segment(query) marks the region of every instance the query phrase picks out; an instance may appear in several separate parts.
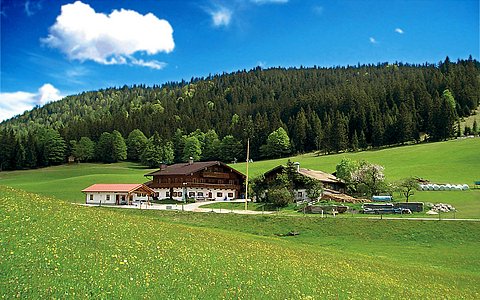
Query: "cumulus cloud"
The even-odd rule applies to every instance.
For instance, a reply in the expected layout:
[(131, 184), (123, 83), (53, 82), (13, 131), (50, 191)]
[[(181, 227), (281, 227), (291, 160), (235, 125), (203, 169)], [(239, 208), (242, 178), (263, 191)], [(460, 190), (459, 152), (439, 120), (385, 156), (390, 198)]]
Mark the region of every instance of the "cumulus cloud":
[(101, 64), (130, 64), (151, 67), (155, 69), (161, 69), (165, 64), (154, 60), (146, 61), (135, 58), (134, 54), (138, 53), (152, 55), (162, 52), (169, 53), (174, 50), (173, 29), (168, 21), (158, 18), (151, 13), (144, 15), (132, 10), (114, 10), (111, 14), (97, 13), (91, 6), (80, 1), (74, 3), (63, 5), (61, 9), (61, 13), (57, 18), (55, 23), (50, 27), (48, 36), (41, 41), (51, 47), (56, 48), (66, 54), (69, 59), (82, 61), (91, 60)]
[(31, 109), (37, 105), (43, 105), (49, 102), (56, 101), (64, 97), (52, 84), (46, 83), (38, 89), (36, 93), (21, 91), (6, 93), (0, 93), (0, 122), (7, 119)]
[(395, 32), (400, 34), (404, 34), (404, 32), (401, 28), (397, 28), (396, 27)]
[(222, 6), (220, 6), (216, 8), (216, 9), (208, 11), (212, 18), (213, 25), (217, 27), (224, 26), (228, 26), (230, 23), (232, 15), (232, 10)]
[(376, 39), (374, 37), (370, 37), (369, 39), (370, 43), (375, 44), (377, 44), (378, 43)]

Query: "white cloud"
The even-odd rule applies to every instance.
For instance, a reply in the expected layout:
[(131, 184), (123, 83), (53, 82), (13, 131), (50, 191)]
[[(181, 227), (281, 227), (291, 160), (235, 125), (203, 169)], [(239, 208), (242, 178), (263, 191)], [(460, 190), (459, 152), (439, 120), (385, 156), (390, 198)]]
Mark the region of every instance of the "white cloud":
[(0, 93), (0, 122), (7, 119), (31, 109), (37, 105), (43, 105), (49, 102), (56, 101), (65, 97), (52, 85), (47, 83), (40, 87), (36, 93), (32, 93), (23, 91), (20, 91), (8, 93)]
[(213, 21), (214, 26), (218, 27), (223, 26), (228, 26), (230, 23), (232, 15), (232, 10), (229, 9), (225, 7), (217, 7), (217, 9), (208, 11), (212, 18), (212, 23)]
[(27, 16), (29, 17), (34, 15), (39, 11), (42, 9), (42, 3), (40, 2), (36, 2), (32, 1), (32, 2), (27, 0), (24, 4), (24, 10)]
[(168, 21), (158, 18), (151, 13), (142, 15), (135, 11), (123, 9), (114, 11), (109, 15), (98, 13), (90, 6), (79, 1), (74, 2), (76, 3), (63, 5), (61, 11), (54, 24), (50, 27), (48, 37), (41, 39), (44, 43), (65, 53), (69, 59), (82, 61), (91, 60), (101, 64), (130, 64), (147, 66), (157, 69), (161, 63), (154, 61), (146, 62), (142, 60), (143, 64), (134, 63), (140, 61), (132, 56), (137, 53), (152, 55), (162, 52), (168, 53), (174, 50), (173, 29)]
[(370, 37), (369, 39), (370, 43), (375, 44), (377, 44), (378, 43), (376, 39), (374, 37)]
[(271, 3), (276, 4), (283, 4), (288, 2), (290, 0), (252, 0), (250, 1), (256, 4), (260, 4), (258, 5)]
[(404, 34), (404, 31), (400, 28), (396, 28), (395, 31), (396, 32), (400, 34)]

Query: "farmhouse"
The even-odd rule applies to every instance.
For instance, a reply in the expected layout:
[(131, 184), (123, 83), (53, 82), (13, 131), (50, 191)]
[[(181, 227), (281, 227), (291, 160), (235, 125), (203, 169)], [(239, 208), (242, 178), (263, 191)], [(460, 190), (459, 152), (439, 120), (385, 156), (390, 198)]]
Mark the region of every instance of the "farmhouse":
[(143, 184), (94, 184), (81, 191), (86, 194), (86, 204), (113, 204), (115, 205), (130, 204), (135, 201), (149, 200), (153, 195), (154, 191), (147, 186)]
[[(344, 193), (346, 189), (346, 184), (335, 176), (331, 174), (316, 170), (301, 168), (299, 163), (295, 161), (294, 165), (297, 173), (303, 176), (311, 178), (319, 181), (323, 184), (324, 192), (331, 194)], [(267, 182), (271, 182), (280, 174), (286, 169), (286, 166), (280, 165), (265, 173), (264, 172), (264, 177)], [(306, 190), (305, 188), (300, 188), (296, 190), (296, 201), (307, 200)]]
[(152, 177), (151, 181), (144, 183), (150, 188), (155, 191), (155, 197), (160, 199), (165, 198), (169, 198), (181, 201), (184, 197), (193, 198), (197, 200), (231, 200), (240, 197), (242, 188), (245, 180), (245, 175), (223, 163), (219, 161), (195, 162), (191, 159), (186, 163), (179, 163), (171, 165), (162, 165), (160, 170), (144, 175), (147, 177)]

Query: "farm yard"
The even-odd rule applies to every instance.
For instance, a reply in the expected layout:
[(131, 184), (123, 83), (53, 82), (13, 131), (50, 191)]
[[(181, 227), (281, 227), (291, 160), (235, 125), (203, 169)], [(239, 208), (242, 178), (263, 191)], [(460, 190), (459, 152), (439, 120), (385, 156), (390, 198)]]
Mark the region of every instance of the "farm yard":
[[(268, 215), (247, 216), (243, 215), (87, 207), (72, 204), (85, 202), (80, 190), (95, 182), (118, 183), (144, 182), (143, 175), (151, 171), (132, 163), (121, 163), (112, 165), (89, 164), (67, 165), (43, 169), (0, 173), (0, 248), (0, 292), (3, 298), (177, 298), (181, 299), (236, 298), (284, 298), (307, 299), (393, 298), (426, 299), (451, 298), (478, 299), (480, 295), (480, 261), (478, 254), (480, 235), (480, 222), (454, 221), (418, 221), (353, 218), (348, 215), (341, 218), (320, 218), (293, 212)], [(323, 156), (307, 155), (291, 158), (305, 166), (331, 172), (343, 156), (351, 156), (384, 164), (387, 178), (393, 180), (414, 174), (436, 183), (471, 184), (480, 168), (476, 153), (480, 143), (475, 139), (400, 147), (368, 152)], [(421, 201), (449, 203), (457, 208), (456, 218), (480, 218), (480, 188), (466, 191), (417, 191), (411, 201)], [(251, 164), (251, 172), (259, 174), (280, 162), (264, 161)], [(251, 203), (251, 209), (262, 210), (260, 205)], [(217, 203), (227, 208), (231, 203)], [(288, 236), (291, 231), (299, 235)], [(424, 167), (416, 167), (421, 161)]]

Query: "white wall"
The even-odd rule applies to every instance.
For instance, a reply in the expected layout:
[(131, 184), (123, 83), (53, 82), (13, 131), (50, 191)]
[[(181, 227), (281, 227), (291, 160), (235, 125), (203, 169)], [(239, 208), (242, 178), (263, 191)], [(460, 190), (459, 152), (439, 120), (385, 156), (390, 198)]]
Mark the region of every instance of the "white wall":
[[(206, 200), (210, 198), (208, 196), (211, 191), (213, 200), (219, 201), (223, 201), (226, 195), (227, 200), (232, 200), (238, 198), (236, 191), (232, 189), (218, 189), (196, 188), (187, 188), (186, 190), (188, 198), (193, 198), (193, 196), (189, 196), (190, 193), (195, 193), (195, 198), (203, 198)], [(154, 189), (155, 192), (159, 193), (159, 199), (170, 198), (167, 196), (167, 192), (169, 193), (171, 189), (162, 188), (164, 189)], [(177, 193), (182, 192), (182, 196), (172, 197), (178, 201), (183, 201), (183, 188), (174, 188), (173, 190), (174, 194), (176, 191)], [(228, 195), (230, 192), (233, 196), (229, 197)], [(199, 193), (203, 193), (203, 196), (200, 196)], [(217, 194), (221, 192), (221, 195)]]
[[(88, 192), (90, 193), (86, 193), (85, 199), (87, 204), (100, 204), (100, 200), (102, 205), (103, 204), (116, 204), (116, 195), (119, 195), (120, 199), (119, 200), (120, 204), (127, 204), (128, 200), (127, 194), (125, 193), (100, 192)], [(148, 200), (148, 196), (142, 196), (138, 195), (135, 193), (132, 194), (133, 198), (133, 201), (146, 200)], [(109, 194), (110, 198), (107, 202), (107, 195)], [(93, 200), (91, 200), (90, 195), (93, 195)], [(122, 201), (122, 196), (124, 196), (125, 201)]]

